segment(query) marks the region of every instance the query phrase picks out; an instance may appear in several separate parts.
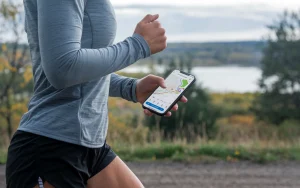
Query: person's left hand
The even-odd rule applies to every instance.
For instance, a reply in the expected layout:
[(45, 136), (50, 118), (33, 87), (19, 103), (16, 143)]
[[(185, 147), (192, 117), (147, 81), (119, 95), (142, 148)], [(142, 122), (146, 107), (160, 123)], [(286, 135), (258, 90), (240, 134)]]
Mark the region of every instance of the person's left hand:
[[(136, 87), (136, 91), (137, 101), (142, 104), (146, 101), (146, 100), (159, 86), (163, 88), (166, 88), (163, 78), (153, 75), (149, 75), (139, 80)], [(153, 113), (146, 109), (144, 109), (144, 113), (148, 116), (152, 116), (153, 114)], [(186, 97), (184, 96), (181, 97), (180, 101), (185, 103), (188, 101)], [(178, 104), (175, 104), (172, 108), (171, 110), (173, 111), (177, 111), (178, 109)], [(165, 116), (168, 117), (169, 117), (173, 114), (170, 112), (171, 111), (167, 112)]]

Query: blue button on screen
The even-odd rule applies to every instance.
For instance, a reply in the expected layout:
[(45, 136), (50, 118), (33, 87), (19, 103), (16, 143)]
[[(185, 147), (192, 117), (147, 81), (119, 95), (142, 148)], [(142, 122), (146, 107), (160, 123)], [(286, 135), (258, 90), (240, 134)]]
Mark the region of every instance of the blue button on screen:
[(146, 102), (146, 104), (154, 108), (159, 110), (160, 111), (164, 111), (164, 109), (160, 107), (149, 102)]
[(159, 106), (158, 110), (163, 111), (164, 111), (164, 109), (160, 107)]

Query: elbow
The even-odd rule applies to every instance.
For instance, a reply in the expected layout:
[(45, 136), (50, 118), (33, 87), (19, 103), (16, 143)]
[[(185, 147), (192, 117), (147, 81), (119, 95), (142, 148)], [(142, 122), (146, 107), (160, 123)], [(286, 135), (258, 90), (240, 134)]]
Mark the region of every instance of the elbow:
[(67, 82), (67, 81), (64, 76), (58, 73), (50, 73), (46, 74), (46, 76), (48, 81), (51, 85), (52, 86), (56, 89), (58, 90), (63, 89), (68, 87)]
[(67, 86), (67, 85), (61, 82), (50, 82), (50, 83), (55, 89), (60, 90), (68, 87)]
[[(75, 76), (77, 72), (76, 69), (76, 57), (74, 53), (68, 53), (70, 54), (66, 55), (62, 58), (54, 58), (46, 61), (42, 61), (44, 70), (44, 72), (49, 83), (56, 89), (61, 90), (59, 89), (64, 89), (71, 86), (76, 84), (77, 82), (76, 76)], [(51, 62), (53, 63), (48, 63)]]
[(43, 69), (44, 67), (44, 72), (47, 79), (51, 86), (55, 87), (54, 88), (59, 90), (62, 89), (66, 88), (70, 86), (70, 79), (68, 79), (69, 75), (67, 70), (66, 70), (58, 64), (53, 63), (50, 67), (49, 63), (48, 65), (44, 64)]

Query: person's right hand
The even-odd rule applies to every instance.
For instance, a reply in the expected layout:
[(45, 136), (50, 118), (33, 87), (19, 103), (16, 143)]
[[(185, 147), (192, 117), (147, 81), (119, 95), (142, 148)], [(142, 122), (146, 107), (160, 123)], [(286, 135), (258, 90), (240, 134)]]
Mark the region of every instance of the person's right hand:
[(167, 41), (166, 43), (167, 38), (165, 35), (165, 29), (161, 27), (161, 25), (159, 21), (156, 20), (159, 18), (159, 15), (152, 15), (148, 14), (142, 21), (138, 23), (134, 33), (140, 34), (147, 42), (150, 48), (151, 52), (151, 54), (154, 54), (159, 52), (163, 50), (167, 47)]

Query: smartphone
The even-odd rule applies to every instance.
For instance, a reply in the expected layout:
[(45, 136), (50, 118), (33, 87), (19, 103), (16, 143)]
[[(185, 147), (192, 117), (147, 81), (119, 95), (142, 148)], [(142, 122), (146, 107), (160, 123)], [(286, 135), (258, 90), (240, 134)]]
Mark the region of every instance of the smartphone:
[(143, 104), (143, 108), (148, 110), (158, 115), (163, 116), (178, 102), (183, 95), (186, 90), (196, 81), (195, 76), (192, 75), (179, 70), (174, 70), (165, 80), (166, 87), (165, 89), (160, 87), (157, 88), (154, 92)]

